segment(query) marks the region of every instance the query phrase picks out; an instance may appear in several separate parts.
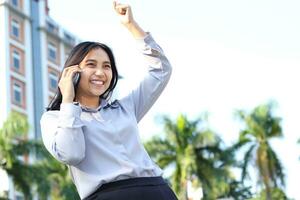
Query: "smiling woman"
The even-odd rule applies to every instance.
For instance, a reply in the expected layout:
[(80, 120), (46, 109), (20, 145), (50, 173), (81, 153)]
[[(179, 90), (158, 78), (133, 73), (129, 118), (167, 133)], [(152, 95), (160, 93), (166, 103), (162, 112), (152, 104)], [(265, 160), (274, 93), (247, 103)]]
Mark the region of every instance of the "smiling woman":
[[(171, 66), (163, 51), (150, 34), (143, 31), (133, 18), (130, 6), (114, 2), (114, 8), (122, 23), (129, 31), (141, 46), (141, 51), (149, 67), (148, 74), (137, 88), (121, 99), (112, 101), (111, 95), (118, 81), (118, 73), (112, 51), (106, 45), (96, 42), (83, 42), (73, 48), (66, 62), (60, 78), (56, 95), (41, 119), (41, 126), (43, 142), (48, 151), (59, 161), (69, 166), (73, 181), (82, 199), (113, 200), (123, 199), (134, 200), (177, 200), (176, 196), (162, 177), (162, 171), (151, 159), (143, 146), (139, 136), (138, 123), (153, 105), (167, 85), (171, 75)], [(80, 79), (74, 80), (79, 73)]]

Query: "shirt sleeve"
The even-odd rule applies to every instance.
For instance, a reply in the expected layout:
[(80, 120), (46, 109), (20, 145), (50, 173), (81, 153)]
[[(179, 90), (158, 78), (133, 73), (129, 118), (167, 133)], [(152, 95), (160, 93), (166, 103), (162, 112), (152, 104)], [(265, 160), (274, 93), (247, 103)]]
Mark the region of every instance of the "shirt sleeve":
[(166, 86), (170, 78), (172, 70), (171, 66), (162, 49), (154, 40), (150, 33), (146, 33), (148, 34), (143, 38), (138, 40), (138, 45), (140, 49), (148, 66), (148, 73), (136, 89), (135, 89), (127, 96), (123, 100), (127, 103), (131, 104), (131, 105), (134, 110), (135, 116), (138, 123), (142, 118), (152, 106), (158, 98)]
[(84, 136), (82, 128), (84, 125), (80, 118), (81, 108), (71, 103), (62, 103), (60, 107), (60, 111), (51, 111), (45, 112), (42, 116), (40, 123), (41, 123), (41, 129), (43, 142), (47, 150), (59, 161), (65, 164), (72, 165), (76, 165), (80, 163), (84, 159), (85, 155), (85, 143)]

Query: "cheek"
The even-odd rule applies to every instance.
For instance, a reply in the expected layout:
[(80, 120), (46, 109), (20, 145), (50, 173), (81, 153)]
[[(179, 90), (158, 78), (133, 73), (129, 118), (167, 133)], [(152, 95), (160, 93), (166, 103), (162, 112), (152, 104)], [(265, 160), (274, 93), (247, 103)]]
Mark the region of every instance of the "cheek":
[(89, 74), (87, 73), (82, 72), (80, 76), (80, 83), (81, 87), (86, 86), (84, 85), (88, 85), (89, 81)]
[(111, 70), (107, 75), (107, 78), (108, 76), (111, 81), (112, 79), (112, 75), (113, 77), (112, 72)]
[(109, 74), (109, 78), (111, 81), (112, 77), (112, 73)]

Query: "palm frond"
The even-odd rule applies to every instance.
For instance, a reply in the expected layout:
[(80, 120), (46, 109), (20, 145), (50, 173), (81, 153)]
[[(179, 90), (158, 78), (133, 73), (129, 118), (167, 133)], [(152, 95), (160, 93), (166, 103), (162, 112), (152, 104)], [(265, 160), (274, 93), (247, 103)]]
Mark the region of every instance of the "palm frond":
[(248, 173), (248, 169), (247, 171), (249, 164), (250, 161), (251, 163), (251, 158), (253, 154), (253, 151), (256, 146), (256, 144), (252, 144), (248, 150), (246, 152), (243, 161), (244, 159), (244, 164), (242, 166), (242, 170), (241, 181), (244, 182), (244, 181), (248, 176), (249, 178)]
[(280, 161), (280, 160), (277, 155), (271, 147), (269, 147), (268, 150), (268, 156), (270, 161), (269, 166), (270, 170), (272, 173), (272, 179), (275, 184), (275, 187), (279, 186), (278, 185), (278, 181), (279, 179), (279, 184), (283, 187), (285, 187), (285, 175), (283, 171), (283, 166)]

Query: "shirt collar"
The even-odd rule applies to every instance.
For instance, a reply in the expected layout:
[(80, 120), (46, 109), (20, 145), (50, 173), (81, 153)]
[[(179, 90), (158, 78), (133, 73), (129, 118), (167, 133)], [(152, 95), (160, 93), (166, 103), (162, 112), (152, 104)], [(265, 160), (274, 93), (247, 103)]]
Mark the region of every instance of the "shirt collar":
[(119, 107), (119, 104), (117, 100), (116, 100), (112, 102), (105, 99), (101, 99), (101, 101), (100, 105), (96, 108), (90, 108), (86, 106), (82, 105), (78, 102), (74, 102), (75, 105), (79, 105), (83, 111), (87, 112), (91, 112), (93, 113), (97, 112), (101, 110), (101, 108), (105, 109), (111, 107), (111, 108), (115, 108)]

